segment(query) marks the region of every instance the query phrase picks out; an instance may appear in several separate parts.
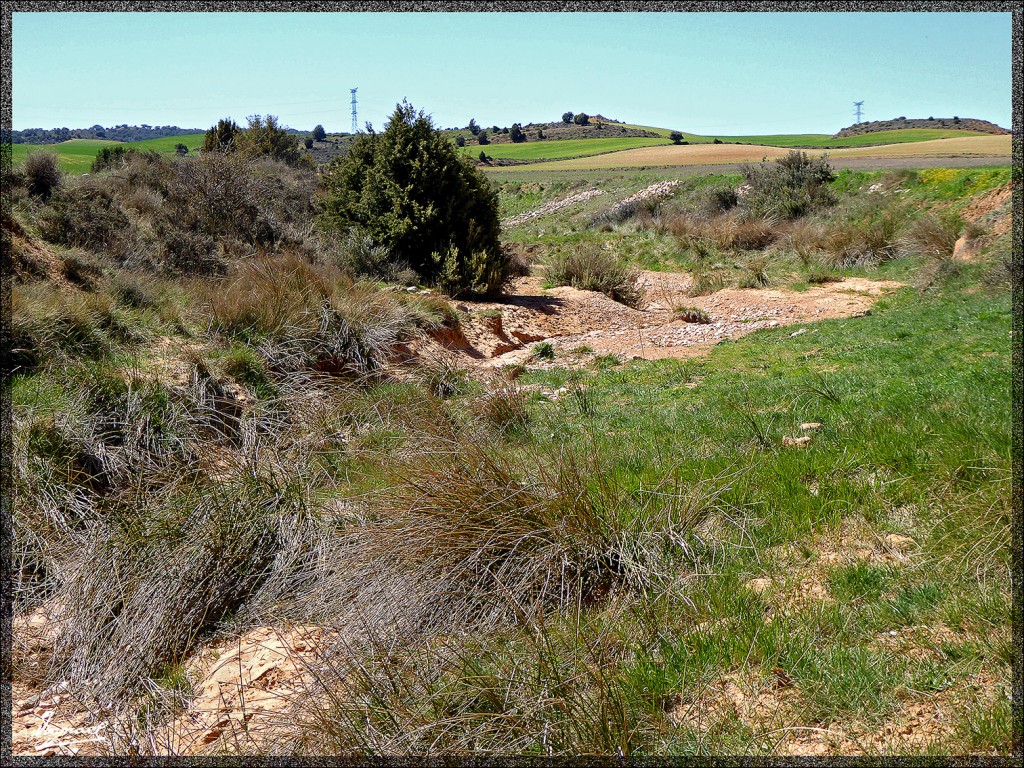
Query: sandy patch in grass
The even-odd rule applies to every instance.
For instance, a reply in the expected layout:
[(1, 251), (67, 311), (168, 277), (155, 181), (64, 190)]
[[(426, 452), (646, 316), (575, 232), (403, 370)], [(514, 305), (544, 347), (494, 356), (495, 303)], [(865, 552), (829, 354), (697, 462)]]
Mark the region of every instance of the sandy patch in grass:
[(769, 671), (755, 670), (731, 672), (694, 692), (681, 692), (666, 716), (674, 727), (687, 727), (705, 735), (732, 721), (737, 721), (750, 731), (762, 750), (775, 755), (797, 756), (914, 754), (933, 746), (950, 743), (959, 723), (979, 704), (991, 704), (1009, 689), (997, 674), (984, 673), (932, 695), (914, 694), (904, 696), (897, 710), (882, 723), (873, 725), (854, 720), (823, 723), (806, 719), (801, 713), (804, 702), (802, 695), (785, 672), (777, 668)]
[[(142, 754), (180, 755), (238, 753), (273, 754), (273, 745), (290, 733), (295, 721), (289, 716), (296, 702), (311, 695), (318, 651), (329, 646), (328, 632), (315, 627), (286, 628), (260, 627), (237, 638), (213, 642), (191, 658), (184, 671), (191, 684), (186, 709), (172, 721), (149, 732), (137, 747)], [(14, 682), (13, 751), (15, 755), (57, 756), (110, 754), (112, 749), (126, 749), (126, 726), (101, 716), (94, 702), (86, 702), (66, 691), (66, 686), (57, 685), (42, 692), (21, 681)]]

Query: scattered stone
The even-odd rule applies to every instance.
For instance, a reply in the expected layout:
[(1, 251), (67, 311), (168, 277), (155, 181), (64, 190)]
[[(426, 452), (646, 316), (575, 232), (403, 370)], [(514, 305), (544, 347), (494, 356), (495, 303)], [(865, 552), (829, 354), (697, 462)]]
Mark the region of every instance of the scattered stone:
[(549, 202), (537, 209), (525, 212), (501, 221), (502, 228), (510, 228), (524, 223), (534, 218), (550, 214), (569, 206), (592, 198), (604, 194), (602, 190), (591, 189), (563, 199)]
[(788, 436), (784, 436), (782, 439), (782, 445), (790, 447), (806, 447), (812, 440), (811, 436), (804, 436), (795, 438)]
[(980, 255), (980, 242), (975, 239), (969, 239), (965, 236), (961, 236), (955, 243), (952, 256), (953, 260), (967, 262), (973, 262), (977, 261)]
[(745, 586), (752, 591), (758, 594), (765, 592), (773, 586), (773, 581), (769, 578), (756, 578), (746, 582)]
[(888, 534), (882, 540), (889, 549), (899, 552), (906, 552), (914, 546), (915, 542), (912, 538), (904, 535), (896, 534)]
[(822, 424), (817, 422), (809, 422), (805, 423), (801, 423), (800, 428), (803, 431), (813, 431), (821, 429)]

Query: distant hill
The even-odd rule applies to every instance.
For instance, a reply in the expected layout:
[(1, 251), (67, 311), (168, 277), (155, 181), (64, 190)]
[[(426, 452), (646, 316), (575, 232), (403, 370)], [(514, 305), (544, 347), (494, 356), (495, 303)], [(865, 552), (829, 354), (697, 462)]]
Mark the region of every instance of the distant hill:
[(12, 144), (56, 144), (75, 139), (101, 140), (119, 142), (133, 142), (177, 136), (205, 133), (206, 129), (196, 128), (182, 128), (175, 126), (151, 126), (144, 124), (140, 126), (122, 124), (112, 127), (105, 127), (101, 125), (95, 125), (89, 128), (70, 129), (65, 127), (49, 129), (35, 128), (10, 131)]
[(890, 120), (859, 123), (843, 129), (831, 138), (842, 138), (861, 135), (874, 132), (907, 129), (939, 129), (972, 131), (991, 134), (1010, 134), (1008, 130), (988, 121), (970, 118), (944, 118), (910, 119), (903, 116)]

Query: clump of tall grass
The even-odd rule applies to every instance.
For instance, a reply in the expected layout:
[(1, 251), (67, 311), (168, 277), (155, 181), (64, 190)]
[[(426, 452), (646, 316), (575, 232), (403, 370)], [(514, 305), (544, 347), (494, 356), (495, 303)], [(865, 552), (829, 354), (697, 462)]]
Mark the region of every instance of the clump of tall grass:
[(114, 340), (130, 336), (130, 330), (126, 327), (113, 299), (106, 293), (90, 293), (74, 290), (63, 290), (51, 284), (39, 283), (13, 287), (11, 299), (11, 351), (4, 367), (10, 370), (31, 370), (47, 360), (70, 356), (99, 357), (110, 351)]
[(526, 393), (512, 380), (499, 378), (478, 401), (477, 409), (480, 417), (486, 424), (501, 434), (522, 432), (528, 425), (530, 420)]
[(900, 211), (888, 209), (875, 209), (861, 212), (848, 218), (829, 221), (803, 221), (795, 223), (790, 229), (786, 239), (787, 245), (807, 267), (816, 262), (835, 267), (864, 266), (873, 265), (899, 257), (904, 254), (904, 243), (901, 233), (903, 225), (903, 215)]
[(667, 229), (676, 239), (681, 249), (693, 252), (700, 258), (707, 258), (717, 251), (748, 250), (758, 250), (766, 248), (779, 240), (782, 235), (778, 224), (772, 220), (732, 212), (709, 218), (697, 218), (685, 213), (678, 214), (667, 221)]
[(245, 265), (223, 285), (211, 290), (209, 305), (214, 329), (223, 334), (255, 343), (273, 368), (283, 371), (305, 369), (362, 376), (378, 372), (390, 355), (394, 346), (414, 330), (417, 322), (429, 322), (426, 313), (413, 311), (408, 304), (369, 284), (355, 282), (335, 268), (312, 264), (301, 257), (289, 254), (279, 258), (261, 258)]
[(349, 629), (406, 636), (448, 631), (452, 626), (486, 628), (516, 623), (528, 626), (549, 611), (557, 611), (587, 600), (599, 600), (616, 589), (644, 590), (673, 577), (688, 555), (693, 527), (714, 512), (713, 492), (706, 487), (686, 487), (667, 478), (659, 488), (631, 489), (590, 455), (567, 449), (546, 455), (527, 450), (510, 453), (482, 433), (459, 428), (441, 415), (431, 424), (421, 421), (420, 448), (406, 452), (388, 465), (389, 485), (367, 501), (374, 514), (364, 525), (350, 530), (335, 544), (333, 565), (325, 564), (314, 591), (300, 600), (311, 612), (298, 620), (333, 620)]
[(927, 256), (938, 259), (948, 258), (952, 256), (956, 243), (964, 228), (963, 222), (954, 216), (940, 216), (932, 214), (925, 214), (915, 219), (906, 230), (905, 241), (909, 250)]
[(239, 477), (214, 485), (177, 487), (147, 500), (146, 509), (119, 516), (77, 537), (79, 549), (62, 564), (63, 582), (55, 598), (65, 606), (54, 645), (49, 676), (81, 685), (87, 681), (98, 700), (116, 701), (132, 695), (143, 681), (164, 666), (182, 660), (201, 638), (241, 605), (249, 594), (257, 590), (272, 566), (279, 546), (279, 517), (300, 514), (303, 501), (283, 478), (241, 473)]
[(540, 621), (526, 631), (511, 631), (482, 636), (438, 638), (423, 649), (377, 639), (369, 650), (342, 645), (318, 657), (315, 695), (297, 702), (293, 714), (298, 726), (286, 749), (297, 754), (354, 753), (369, 755), (534, 754), (550, 756), (593, 755), (628, 757), (651, 745), (663, 727), (666, 698), (661, 692), (639, 684), (632, 658), (645, 656), (641, 649), (656, 645), (666, 626), (627, 603), (597, 615)]
[(569, 249), (558, 252), (553, 256), (547, 272), (548, 279), (558, 285), (568, 285), (583, 290), (597, 291), (605, 294), (614, 300), (632, 307), (638, 307), (643, 298), (643, 293), (638, 284), (638, 275), (635, 269), (627, 264), (613, 253), (593, 243), (581, 243)]
[(691, 297), (703, 296), (713, 294), (725, 288), (727, 283), (724, 271), (701, 265), (691, 271), (691, 280), (686, 290), (686, 294)]

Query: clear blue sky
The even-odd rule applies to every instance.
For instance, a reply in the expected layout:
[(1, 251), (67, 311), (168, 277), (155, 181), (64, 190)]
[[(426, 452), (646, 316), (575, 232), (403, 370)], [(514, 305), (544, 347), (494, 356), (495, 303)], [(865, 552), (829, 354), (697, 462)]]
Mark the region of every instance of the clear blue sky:
[(381, 126), (401, 98), (431, 114), (439, 127), (465, 126), (471, 117), (484, 126), (555, 120), (566, 110), (599, 113), (614, 119), (706, 134), (831, 133), (853, 122), (853, 101), (864, 100), (864, 120), (906, 117), (977, 117), (1011, 127), (1011, 15), (1007, 13), (918, 13), (852, 14), (726, 13), (536, 14), (459, 13), (373, 14), (14, 13), (13, 18), (13, 128), (74, 128), (125, 123), (205, 128), (227, 115), (241, 122), (250, 114), (276, 114), (285, 125), (306, 130), (321, 122), (330, 132), (351, 127), (349, 88), (358, 87), (359, 122)]

